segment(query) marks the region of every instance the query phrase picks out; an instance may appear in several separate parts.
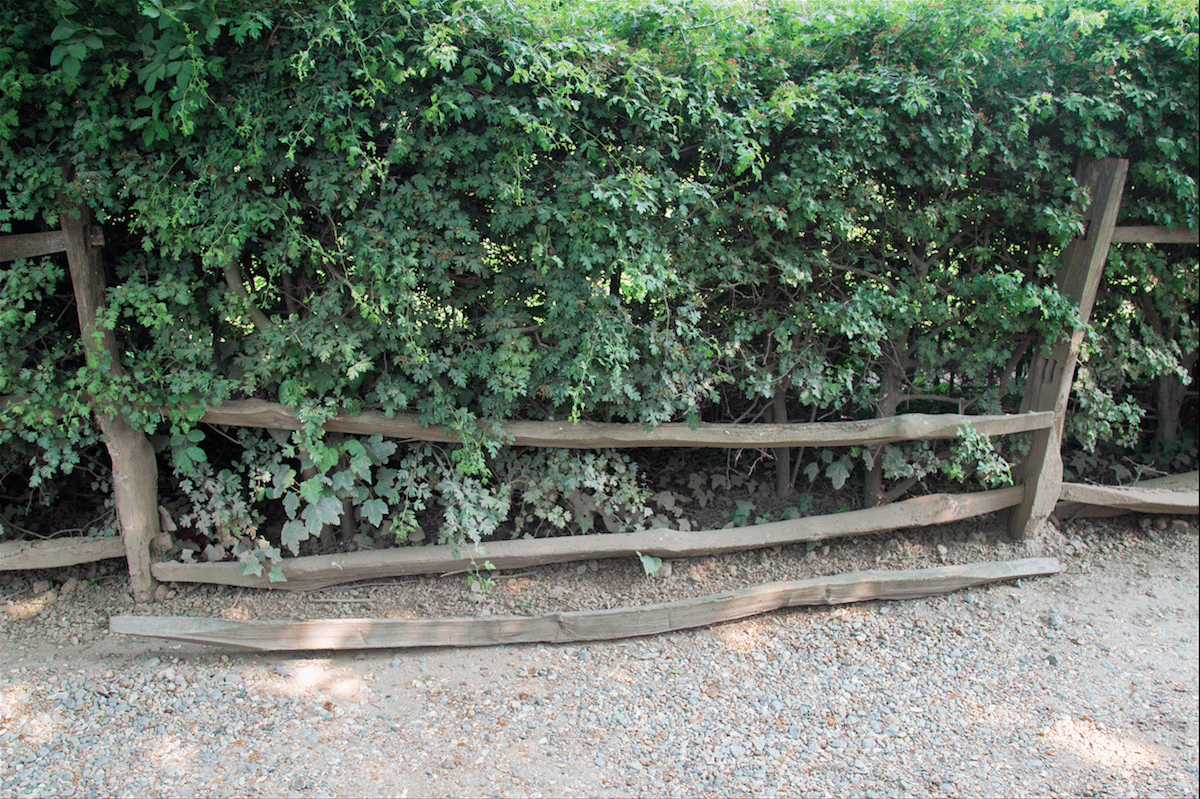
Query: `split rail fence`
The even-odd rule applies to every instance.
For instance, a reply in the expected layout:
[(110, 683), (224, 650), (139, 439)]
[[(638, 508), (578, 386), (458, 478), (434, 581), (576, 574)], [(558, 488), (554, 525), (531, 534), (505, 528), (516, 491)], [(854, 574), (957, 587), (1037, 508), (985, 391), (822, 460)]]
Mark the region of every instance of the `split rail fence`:
[[(1034, 441), (1012, 487), (979, 492), (932, 494), (863, 510), (712, 531), (650, 530), (636, 533), (486, 542), (486, 558), (499, 570), (578, 560), (647, 554), (662, 557), (697, 556), (945, 523), (1007, 510), (1011, 534), (1018, 539), (1034, 534), (1062, 501), (1074, 512), (1094, 505), (1151, 512), (1197, 513), (1197, 473), (1169, 479), (1169, 484), (1123, 488), (1063, 484), (1061, 444), (1067, 404), (1083, 333), (1082, 328), (1033, 360), (1020, 413), (1009, 415), (912, 414), (862, 421), (818, 423), (662, 425), (649, 431), (635, 424), (512, 421), (503, 426), (515, 445), (574, 448), (694, 447), (778, 449), (792, 447), (876, 446), (891, 442), (956, 438), (964, 422), (988, 436), (1030, 432)], [(264, 577), (241, 575), (238, 563), (151, 562), (150, 545), (160, 532), (157, 489), (133, 491), (134, 477), (157, 469), (148, 439), (119, 418), (97, 415), (112, 459), (121, 540), (88, 538), (0, 544), (0, 570), (45, 568), (125, 555), (136, 599), (150, 602), (157, 581), (198, 582), (302, 590), (373, 578), (443, 572), (463, 568), (448, 546), (435, 545), (287, 559), (281, 564), (287, 582), (271, 583)], [(1085, 233), (1066, 248), (1057, 285), (1077, 305), (1084, 324), (1092, 311), (1108, 250), (1113, 242), (1197, 243), (1197, 232), (1154, 227), (1115, 227), (1128, 168), (1126, 159), (1104, 159), (1081, 163), (1077, 178), (1090, 190), (1091, 202), (1084, 215)], [(87, 357), (118, 353), (111, 333), (96, 335), (96, 314), (103, 309), (104, 285), (99, 259), (102, 235), (90, 222), (86, 209), (64, 202), (62, 231), (0, 237), (0, 262), (66, 251), (73, 283)], [(457, 439), (442, 427), (422, 427), (415, 417), (366, 412), (356, 416), (338, 416), (323, 425), (328, 432), (366, 434), (433, 442), (453, 442)], [(245, 399), (207, 409), (202, 419), (206, 424), (296, 430), (301, 422), (286, 405)]]

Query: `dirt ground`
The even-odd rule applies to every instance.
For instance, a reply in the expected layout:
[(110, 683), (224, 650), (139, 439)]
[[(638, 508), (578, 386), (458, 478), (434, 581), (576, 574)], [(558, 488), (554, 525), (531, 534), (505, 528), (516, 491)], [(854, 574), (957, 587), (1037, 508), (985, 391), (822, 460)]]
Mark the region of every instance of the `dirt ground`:
[[(843, 540), (813, 549), (801, 546), (671, 562), (667, 573), (649, 579), (634, 560), (555, 565), (497, 576), (490, 594), (472, 590), (464, 575), (402, 579), (298, 593), (180, 585), (167, 587), (168, 600), (149, 606), (134, 606), (118, 561), (44, 572), (0, 574), (0, 690), (0, 741), (25, 740), (24, 716), (57, 697), (37, 686), (67, 673), (82, 681), (112, 682), (124, 672), (160, 675), (164, 663), (190, 686), (231, 674), (276, 698), (299, 697), (336, 722), (342, 706), (356, 725), (376, 719), (407, 719), (405, 730), (427, 715), (426, 738), (444, 735), (481, 747), (485, 736), (469, 708), (443, 713), (452, 690), (474, 692), (476, 707), (567, 706), (591, 692), (655, 683), (655, 666), (669, 660), (703, 672), (718, 667), (725, 651), (738, 653), (714, 684), (704, 673), (690, 675), (698, 689), (736, 683), (739, 668), (749, 676), (775, 652), (773, 639), (810, 641), (819, 653), (824, 627), (867, 617), (884, 634), (909, 632), (905, 652), (916, 663), (921, 648), (940, 646), (948, 624), (977, 626), (979, 650), (964, 657), (984, 659), (1013, 646), (1045, 683), (1037, 690), (1062, 697), (1062, 712), (1035, 732), (1045, 773), (1060, 767), (1064, 783), (958, 779), (952, 789), (922, 777), (898, 793), (921, 795), (1023, 793), (1196, 795), (1199, 559), (1196, 518), (1126, 516), (1062, 522), (1035, 543), (1012, 543), (994, 519)], [(522, 614), (660, 602), (770, 582), (869, 568), (907, 568), (1032, 556), (1057, 556), (1065, 569), (1059, 575), (996, 585), (954, 597), (838, 608), (794, 609), (713, 628), (643, 639), (564, 646), (534, 646), (261, 655), (108, 633), (108, 617), (115, 614), (206, 615), (235, 619)], [(623, 747), (580, 758), (524, 735), (515, 740), (489, 743), (486, 758), (450, 761), (418, 757), (403, 790), (409, 795), (528, 795), (573, 792), (588, 795), (723, 795), (735, 785), (681, 769), (672, 783), (626, 763)], [(266, 794), (400, 795), (393, 778), (359, 768), (332, 780), (328, 765), (311, 777), (274, 775), (260, 783), (183, 783), (175, 793)], [(811, 784), (817, 793), (849, 795), (865, 783), (786, 782), (790, 772), (781, 764), (775, 790), (783, 795)], [(1070, 697), (1082, 697), (1105, 712), (1080, 711)], [(0, 756), (0, 776), (22, 773)]]

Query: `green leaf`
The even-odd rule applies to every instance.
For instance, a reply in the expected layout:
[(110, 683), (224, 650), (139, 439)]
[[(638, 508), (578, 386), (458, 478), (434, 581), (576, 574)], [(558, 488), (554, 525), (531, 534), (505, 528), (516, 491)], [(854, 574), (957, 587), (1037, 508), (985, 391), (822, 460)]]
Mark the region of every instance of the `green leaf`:
[(288, 466), (276, 469), (272, 476), (272, 498), (278, 498), (285, 495), (285, 492), (294, 485), (296, 475), (296, 471)]
[(336, 448), (332, 447), (321, 446), (317, 457), (316, 464), (319, 471), (323, 473), (329, 472), (337, 463), (341, 455)]
[(241, 565), (239, 573), (244, 576), (261, 576), (263, 569), (263, 565), (260, 559), (251, 553), (242, 559)]
[(300, 499), (299, 495), (293, 492), (287, 492), (283, 497), (282, 503), (286, 513), (290, 519), (295, 519), (300, 505)]
[(379, 434), (374, 434), (364, 442), (364, 446), (374, 465), (380, 465), (384, 463), (396, 452), (397, 444), (392, 441), (386, 440)]
[(356, 480), (355, 474), (349, 469), (343, 469), (335, 472), (329, 476), (330, 482), (330, 489), (335, 493), (340, 495), (353, 490)]
[(303, 522), (299, 520), (292, 520), (285, 523), (281, 530), (281, 544), (295, 555), (299, 555), (299, 544), (310, 537), (308, 530)]
[(646, 576), (651, 577), (658, 573), (662, 566), (662, 559), (658, 557), (644, 554), (640, 552), (635, 552), (638, 556)]
[(311, 503), (305, 507), (301, 513), (301, 517), (309, 531), (315, 529), (319, 531), (320, 527), (325, 524), (335, 525), (340, 523), (343, 509), (341, 501), (334, 496), (326, 496), (315, 503)]
[(61, 67), (62, 71), (71, 78), (77, 78), (81, 68), (81, 60), (73, 55), (68, 55), (62, 58)]
[(850, 472), (844, 460), (839, 460), (830, 464), (826, 470), (826, 476), (830, 479), (834, 489), (839, 490), (843, 487), (850, 475)]
[(363, 503), (360, 508), (360, 512), (363, 519), (367, 520), (370, 524), (378, 528), (381, 524), (389, 509), (387, 503), (378, 498), (372, 498)]
[(270, 583), (286, 582), (287, 578), (280, 565), (275, 565), (268, 571), (268, 579)]
[(322, 480), (320, 476), (316, 476), (303, 481), (299, 485), (299, 491), (302, 498), (310, 504), (318, 502), (321, 498), (329, 495), (329, 490), (326, 485)]

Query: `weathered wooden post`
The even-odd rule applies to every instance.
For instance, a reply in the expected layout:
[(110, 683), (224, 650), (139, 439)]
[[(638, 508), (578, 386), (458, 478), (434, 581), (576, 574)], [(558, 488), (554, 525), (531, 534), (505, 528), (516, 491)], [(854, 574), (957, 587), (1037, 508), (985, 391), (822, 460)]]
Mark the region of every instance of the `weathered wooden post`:
[[(1084, 331), (1081, 326), (1068, 338), (1055, 343), (1048, 355), (1034, 354), (1020, 411), (1053, 411), (1056, 417), (1052, 426), (1034, 433), (1031, 449), (1020, 469), (1019, 478), (1026, 488), (1023, 501), (1013, 509), (1009, 518), (1009, 529), (1014, 538), (1022, 539), (1037, 532), (1053, 511), (1061, 493), (1063, 468), (1061, 446), (1067, 404)], [(1090, 203), (1084, 214), (1085, 233), (1068, 245), (1063, 256), (1064, 264), (1057, 280), (1059, 291), (1078, 304), (1081, 323), (1086, 325), (1093, 307), (1116, 222), (1129, 164), (1124, 158), (1081, 161), (1076, 179), (1089, 189)]]
[[(156, 585), (150, 571), (150, 543), (159, 532), (156, 457), (148, 438), (119, 415), (106, 413), (97, 408), (96, 413), (112, 461), (114, 497), (135, 598), (138, 602), (152, 602)], [(91, 235), (90, 214), (86, 208), (60, 196), (62, 230), (76, 302), (77, 312), (86, 358), (92, 368), (106, 369), (115, 375), (121, 374), (120, 355), (113, 332), (97, 325), (97, 315), (103, 311), (105, 283), (99, 250)]]

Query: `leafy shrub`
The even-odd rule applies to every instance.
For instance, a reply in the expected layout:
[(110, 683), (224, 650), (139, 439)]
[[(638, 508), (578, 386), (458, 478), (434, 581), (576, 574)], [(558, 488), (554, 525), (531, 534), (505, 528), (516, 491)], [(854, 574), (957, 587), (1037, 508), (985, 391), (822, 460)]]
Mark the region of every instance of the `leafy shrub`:
[[(294, 439), (245, 428), (237, 434), (242, 450), (218, 471), (207, 459), (174, 472), (180, 499), (176, 521), (191, 542), (185, 549), (208, 560), (241, 559), (244, 573), (262, 574), (263, 567), (276, 568), (285, 551), (299, 555), (306, 542), (332, 532), (343, 547), (358, 548), (424, 542), (448, 544), (461, 553), (489, 539), (592, 532), (598, 527), (615, 533), (642, 530), (651, 513), (639, 470), (629, 458), (616, 452), (574, 453), (564, 450), (506, 451), (492, 465), (487, 479), (465, 473), (454, 465), (453, 449), (420, 444), (402, 447), (379, 436), (342, 438), (315, 457), (307, 450), (301, 455)], [(265, 524), (275, 507), (287, 514), (281, 527)]]
[[(1030, 352), (1076, 325), (1075, 312), (1053, 285), (1060, 249), (1080, 231), (1085, 192), (1071, 177), (1080, 158), (1122, 156), (1133, 162), (1122, 222), (1197, 226), (1197, 21), (1194, 7), (1091, 0), (1086, 6), (964, 2), (779, 6), (727, 11), (704, 2), (559, 4), (421, 3), (330, 4), (58, 0), (0, 8), (0, 232), (32, 232), (57, 226), (60, 194), (89, 204), (105, 227), (109, 290), (104, 321), (120, 341), (121, 372), (83, 361), (61, 256), (0, 267), (0, 343), (20, 357), (0, 363), (0, 447), (20, 454), (34, 487), (79, 466), (78, 453), (97, 442), (92, 405), (163, 437), (199, 526), (224, 524), (260, 567), (334, 526), (372, 540), (410, 537), (437, 505), (447, 539), (464, 546), (514, 522), (545, 531), (636, 525), (643, 506), (612, 453), (585, 460), (507, 453), (493, 420), (731, 421), (758, 418), (780, 397), (791, 418), (860, 418), (915, 411), (985, 412), (1016, 409)], [(1082, 445), (1135, 442), (1148, 410), (1147, 380), (1186, 379), (1195, 346), (1195, 248), (1118, 256), (1090, 338), (1071, 429)], [(306, 430), (259, 456), (262, 469), (208, 464), (217, 447), (196, 424), (204, 408), (237, 396), (277, 400), (299, 411)], [(392, 444), (320, 436), (321, 419), (366, 408), (413, 413), (460, 436), (460, 448), (386, 451)], [(921, 447), (867, 451), (815, 464), (835, 486), (864, 474), (876, 500), (935, 467)], [(591, 506), (601, 494), (625, 510), (608, 521)], [(267, 519), (284, 531), (265, 548), (257, 544)], [(248, 498), (218, 511), (202, 494)]]

